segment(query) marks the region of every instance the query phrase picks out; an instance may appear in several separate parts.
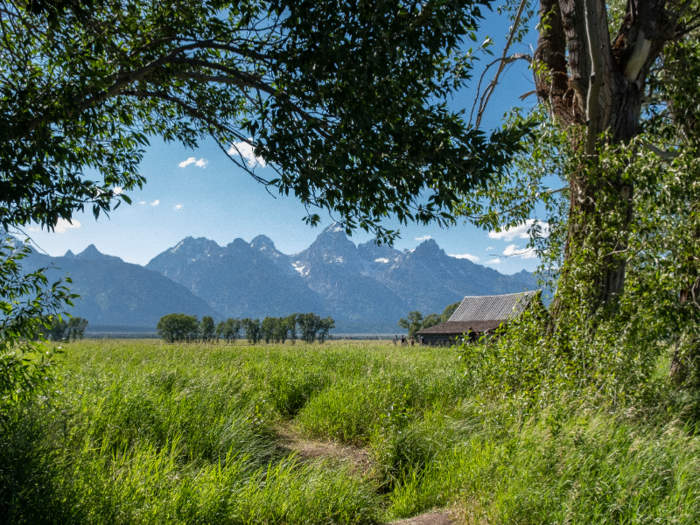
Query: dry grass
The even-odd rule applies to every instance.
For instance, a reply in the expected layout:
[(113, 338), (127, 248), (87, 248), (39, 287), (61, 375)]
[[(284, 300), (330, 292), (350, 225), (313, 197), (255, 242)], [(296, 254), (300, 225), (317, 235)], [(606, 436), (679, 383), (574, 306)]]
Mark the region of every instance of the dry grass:
[(334, 441), (312, 439), (306, 436), (293, 425), (286, 423), (276, 426), (277, 442), (280, 449), (289, 454), (295, 454), (300, 461), (305, 462), (324, 461), (348, 467), (350, 473), (369, 478), (376, 477), (378, 470), (377, 462), (370, 451), (365, 448), (355, 446)]
[(445, 512), (429, 512), (415, 517), (398, 521), (392, 522), (393, 525), (453, 525), (457, 523), (449, 513)]

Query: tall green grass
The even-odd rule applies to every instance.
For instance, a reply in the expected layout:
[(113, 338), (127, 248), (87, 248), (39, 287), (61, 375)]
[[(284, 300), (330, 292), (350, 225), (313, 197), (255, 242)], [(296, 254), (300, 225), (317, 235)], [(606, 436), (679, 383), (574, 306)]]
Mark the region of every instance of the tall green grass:
[[(0, 518), (7, 523), (285, 523), (380, 523), (437, 508), (451, 508), (470, 523), (700, 523), (700, 438), (668, 414), (646, 419), (637, 414), (586, 410), (565, 400), (541, 413), (513, 414), (513, 405), (486, 403), (477, 395), (451, 349), (397, 347), (379, 344), (273, 345), (167, 345), (151, 341), (86, 341), (69, 345), (61, 366), (60, 392), (46, 405), (29, 407), (10, 433), (0, 437), (0, 501), (5, 501)], [(363, 471), (343, 461), (308, 458), (291, 452), (278, 430), (290, 428), (308, 440), (354, 445), (368, 450), (373, 462)]]
[[(50, 463), (52, 489), (28, 499), (5, 514), (13, 522), (108, 523), (297, 523), (369, 523), (378, 522), (381, 506), (374, 484), (339, 467), (332, 469), (321, 463), (301, 463), (278, 445), (274, 427), (276, 422), (294, 412), (317, 387), (302, 362), (314, 360), (302, 346), (295, 348), (292, 356), (286, 348), (271, 352), (256, 349), (214, 346), (173, 347), (150, 343), (86, 343), (71, 345), (63, 365), (62, 395), (56, 398), (54, 406), (33, 413), (44, 432), (40, 437), (47, 449), (60, 450), (62, 454)], [(288, 364), (299, 359), (299, 374)], [(39, 508), (61, 507), (45, 514)]]
[(391, 496), (393, 513), (397, 516), (408, 516), (448, 501), (458, 502), (471, 523), (678, 523), (691, 524), (700, 522), (700, 441), (672, 424), (648, 428), (620, 417), (597, 413), (586, 417), (571, 417), (553, 426), (543, 418), (507, 428), (494, 435), (493, 429), (481, 424), (481, 431), (473, 432), (436, 454), (425, 470), (406, 472)]

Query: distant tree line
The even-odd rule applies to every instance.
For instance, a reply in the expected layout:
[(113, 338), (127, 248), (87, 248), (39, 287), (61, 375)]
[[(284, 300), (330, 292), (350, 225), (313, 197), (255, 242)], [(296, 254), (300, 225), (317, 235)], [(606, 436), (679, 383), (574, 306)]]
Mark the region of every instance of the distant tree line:
[(398, 326), (407, 330), (409, 338), (415, 336), (416, 332), (446, 322), (462, 302), (457, 302), (446, 307), (442, 314), (433, 313), (429, 314), (424, 317), (419, 311), (410, 311), (406, 318), (401, 318), (398, 322)]
[(289, 339), (293, 344), (299, 339), (310, 344), (317, 340), (322, 343), (329, 337), (329, 331), (335, 327), (334, 319), (330, 317), (323, 318), (313, 313), (300, 314), (296, 313), (285, 317), (266, 317), (262, 320), (246, 318), (227, 319), (216, 324), (213, 318), (205, 315), (200, 321), (197, 317), (183, 314), (170, 314), (161, 318), (157, 325), (158, 334), (167, 342), (218, 342), (222, 339), (227, 342), (235, 341), (242, 334), (252, 345), (262, 341), (267, 342), (284, 343)]
[(89, 323), (86, 319), (79, 317), (72, 317), (67, 320), (62, 316), (53, 316), (49, 318), (44, 318), (43, 327), (35, 335), (35, 339), (42, 337), (54, 341), (74, 340), (83, 339), (85, 331)]

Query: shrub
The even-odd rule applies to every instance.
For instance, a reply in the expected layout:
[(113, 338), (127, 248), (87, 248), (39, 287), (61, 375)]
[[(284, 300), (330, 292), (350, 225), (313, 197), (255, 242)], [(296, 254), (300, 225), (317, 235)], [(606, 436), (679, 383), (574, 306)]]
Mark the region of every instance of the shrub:
[(542, 308), (526, 311), (496, 336), (479, 344), (464, 344), (459, 349), (466, 376), (481, 396), (500, 399), (515, 403), (525, 410), (541, 409), (563, 397), (574, 397), (585, 403), (625, 406), (652, 396), (657, 386), (654, 375), (665, 349), (659, 341), (659, 336), (634, 304), (623, 304), (614, 312), (601, 311), (597, 316), (586, 315), (587, 309), (571, 307), (554, 322)]

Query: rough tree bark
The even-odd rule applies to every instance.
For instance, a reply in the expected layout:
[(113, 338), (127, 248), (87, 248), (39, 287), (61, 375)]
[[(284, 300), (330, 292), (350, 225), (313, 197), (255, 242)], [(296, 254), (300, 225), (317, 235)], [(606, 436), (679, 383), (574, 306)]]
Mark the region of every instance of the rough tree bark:
[[(679, 22), (690, 3), (676, 4), (666, 0), (628, 0), (625, 16), (614, 39), (609, 35), (607, 7), (604, 0), (540, 0), (541, 27), (536, 56), (546, 71), (535, 80), (538, 96), (547, 103), (551, 114), (565, 127), (579, 127), (572, 146), (583, 155), (584, 161), (577, 171), (570, 176), (570, 228), (568, 234), (562, 278), (567, 276), (567, 264), (579, 257), (584, 246), (596, 248), (603, 256), (597, 258), (597, 267), (589, 278), (594, 287), (594, 304), (606, 305), (623, 291), (625, 279), (625, 235), (632, 219), (633, 182), (622, 180), (620, 173), (605, 173), (599, 168), (597, 152), (602, 140), (612, 145), (626, 143), (639, 134), (642, 99), (650, 68), (668, 42), (677, 36), (680, 30)], [(616, 217), (615, 234), (606, 233), (604, 222), (611, 216)]]

